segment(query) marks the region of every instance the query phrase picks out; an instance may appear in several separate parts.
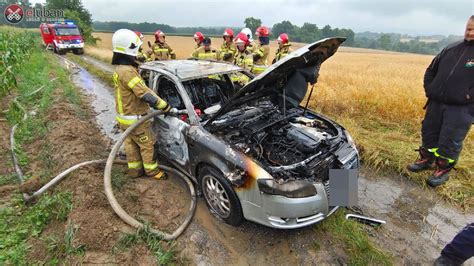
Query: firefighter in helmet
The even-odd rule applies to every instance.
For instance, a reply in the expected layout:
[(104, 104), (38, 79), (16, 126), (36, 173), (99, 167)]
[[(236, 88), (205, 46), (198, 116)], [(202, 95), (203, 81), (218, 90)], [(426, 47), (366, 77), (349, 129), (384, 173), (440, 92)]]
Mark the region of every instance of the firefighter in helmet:
[[(159, 97), (150, 89), (146, 85), (137, 70), (138, 65), (136, 61), (136, 57), (140, 46), (142, 42), (135, 32), (125, 29), (120, 29), (114, 33), (112, 39), (113, 53), (112, 64), (116, 66), (113, 78), (115, 90), (116, 110), (118, 114), (116, 119), (121, 129), (125, 130), (143, 116), (149, 112), (150, 108), (158, 109), (171, 114), (177, 114), (177, 110), (173, 108), (165, 101)], [(151, 122), (148, 121), (134, 129), (125, 141), (125, 148), (128, 164), (129, 174), (134, 177), (138, 177), (144, 174), (147, 176), (160, 179), (165, 177), (165, 173), (158, 168), (158, 162), (153, 158), (155, 141), (151, 129)]]
[[(139, 48), (137, 56), (137, 60), (140, 62), (145, 62), (152, 61), (152, 53), (151, 49), (147, 49), (147, 51), (144, 51), (143, 49), (143, 45), (139, 47)], [(138, 31), (135, 31), (135, 32), (142, 42), (143, 44), (144, 37), (142, 33)]]
[(249, 28), (243, 28), (241, 31), (241, 33), (244, 33), (247, 37), (249, 41), (249, 43), (247, 47), (247, 51), (248, 50), (253, 53), (257, 45), (254, 41), (253, 39), (252, 32)]
[(256, 29), (256, 35), (258, 38), (258, 42), (255, 48), (253, 53), (254, 65), (251, 72), (257, 75), (263, 72), (268, 66), (268, 57), (270, 52), (269, 41), (269, 36), (270, 32), (268, 28), (264, 26), (261, 26)]
[(234, 33), (232, 29), (228, 28), (223, 32), (223, 43), (220, 48), (219, 53), (219, 58), (220, 60), (225, 61), (231, 63), (233, 62), (234, 55), (237, 53), (235, 45), (233, 41)]
[(287, 34), (285, 33), (281, 33), (283, 34), (280, 34), (277, 40), (278, 44), (278, 48), (276, 52), (274, 60), (273, 59), (272, 64), (278, 61), (287, 55), (292, 52), (291, 45), (289, 42), (289, 39)]
[(204, 36), (201, 32), (196, 32), (193, 37), (196, 44), (195, 49), (196, 50), (202, 46), (202, 43), (205, 37)]
[(172, 48), (167, 44), (165, 40), (166, 36), (164, 32), (157, 30), (154, 35), (155, 35), (155, 42), (152, 46), (152, 50), (154, 55), (154, 60), (163, 60), (176, 59), (176, 55)]
[(205, 37), (202, 43), (202, 47), (198, 48), (192, 55), (192, 57), (199, 59), (208, 60), (217, 60), (218, 58), (218, 53), (216, 49), (211, 46), (211, 40), (209, 37)]
[[(250, 42), (246, 34), (241, 32), (235, 37), (234, 42), (237, 48), (237, 52), (234, 58), (234, 64), (246, 70), (250, 71), (253, 67), (253, 55), (248, 49)], [(250, 78), (244, 74), (235, 74), (232, 76), (232, 80), (239, 83), (243, 85), (247, 84), (250, 80)]]

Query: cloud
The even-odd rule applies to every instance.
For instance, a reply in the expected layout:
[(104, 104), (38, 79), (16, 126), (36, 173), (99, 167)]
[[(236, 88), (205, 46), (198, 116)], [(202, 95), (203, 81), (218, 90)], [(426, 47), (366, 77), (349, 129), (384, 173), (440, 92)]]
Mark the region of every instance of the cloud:
[(294, 24), (301, 25), (305, 22), (310, 22), (322, 26), (329, 24), (334, 27), (350, 28), (357, 32), (363, 31), (396, 32), (421, 35), (426, 34), (462, 34), (467, 18), (474, 13), (474, 0), (435, 1), (419, 0), (382, 1), (378, 0), (280, 0), (273, 1), (262, 0), (200, 1), (196, 0), (158, 1), (147, 0), (133, 1), (127, 0), (105, 1), (83, 0), (84, 5), (92, 14), (94, 20), (103, 21), (153, 22), (168, 24), (174, 26), (224, 26), (243, 27), (244, 18), (251, 16), (262, 19), (263, 23), (270, 26), (283, 20), (289, 20)]

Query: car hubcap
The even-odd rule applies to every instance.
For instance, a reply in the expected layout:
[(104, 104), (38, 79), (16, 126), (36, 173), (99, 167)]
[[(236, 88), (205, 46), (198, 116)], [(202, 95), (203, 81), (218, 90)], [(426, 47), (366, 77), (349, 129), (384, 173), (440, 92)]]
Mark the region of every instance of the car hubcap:
[(203, 176), (203, 192), (206, 200), (214, 212), (220, 216), (220, 217), (225, 218), (229, 217), (230, 213), (230, 205), (228, 196), (225, 190), (220, 182), (213, 176)]

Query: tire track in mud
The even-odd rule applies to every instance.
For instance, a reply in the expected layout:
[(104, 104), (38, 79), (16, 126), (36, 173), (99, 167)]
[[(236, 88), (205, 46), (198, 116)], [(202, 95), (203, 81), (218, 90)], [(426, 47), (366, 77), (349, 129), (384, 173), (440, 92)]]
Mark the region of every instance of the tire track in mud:
[[(371, 233), (371, 237), (378, 245), (394, 254), (396, 263), (431, 263), (438, 256), (441, 249), (465, 224), (474, 221), (474, 214), (465, 214), (444, 202), (432, 189), (422, 187), (401, 176), (382, 177), (373, 175), (367, 169), (361, 176), (359, 183), (359, 206), (366, 215), (376, 218), (387, 220), (387, 225)], [(311, 251), (315, 233), (311, 228), (287, 231), (276, 230), (248, 222), (239, 227), (232, 227), (216, 219), (207, 209), (204, 202), (200, 198), (194, 221), (182, 237), (178, 240), (178, 244), (183, 250), (182, 254), (192, 257), (195, 264), (213, 263), (221, 264), (231, 261), (239, 265), (256, 264), (312, 264), (318, 262), (333, 263), (339, 260), (329, 246), (325, 250)], [(90, 89), (88, 93), (102, 100), (93, 100), (92, 106), (98, 111), (97, 122), (102, 128), (109, 126), (114, 117), (113, 90), (83, 69), (82, 78), (74, 79), (75, 83), (80, 86), (101, 87), (105, 90)], [(85, 61), (104, 71), (112, 73), (113, 70), (111, 66), (88, 56), (81, 56)], [(111, 137), (109, 129), (104, 129), (104, 133)], [(465, 265), (474, 265), (473, 258)], [(322, 258), (321, 253), (327, 257)], [(106, 107), (104, 102), (108, 102)]]

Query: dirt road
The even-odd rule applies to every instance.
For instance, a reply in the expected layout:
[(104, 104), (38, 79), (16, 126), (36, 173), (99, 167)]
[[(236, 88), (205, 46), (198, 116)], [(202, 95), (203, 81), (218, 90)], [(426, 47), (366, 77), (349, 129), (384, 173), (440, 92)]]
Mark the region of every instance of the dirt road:
[[(403, 177), (391, 176), (387, 177), (374, 175), (365, 170), (359, 181), (359, 206), (364, 214), (380, 219), (386, 220), (387, 224), (377, 230), (368, 229), (372, 239), (379, 245), (393, 254), (396, 263), (431, 263), (441, 249), (465, 224), (474, 221), (474, 214), (465, 214), (444, 202), (430, 188), (422, 188)], [(311, 228), (286, 231), (272, 229), (248, 222), (239, 227), (233, 227), (223, 223), (210, 214), (202, 199), (200, 198), (196, 215), (192, 224), (177, 242), (177, 248), (182, 257), (189, 259), (194, 264), (204, 265), (209, 264), (227, 264), (231, 262), (242, 265), (257, 264), (277, 264), (282, 265), (333, 263), (344, 263), (344, 253), (325, 236), (320, 235)], [(186, 192), (173, 177), (166, 186), (153, 186), (153, 180), (136, 180), (127, 182), (122, 188), (124, 205), (151, 220), (163, 221), (163, 217), (180, 220), (178, 211), (186, 207)], [(73, 76), (73, 81), (89, 97), (91, 106), (96, 114), (96, 121), (103, 133), (113, 140), (117, 135), (111, 132), (114, 113), (113, 90), (82, 68), (79, 73)], [(83, 56), (84, 60), (105, 71), (112, 71), (111, 66), (87, 56)], [(158, 223), (158, 225), (173, 228), (172, 223)], [(124, 225), (119, 225), (116, 230), (130, 230)], [(316, 251), (313, 247), (316, 241), (321, 248)], [(95, 262), (105, 262), (100, 255)], [(107, 213), (109, 219), (118, 220)], [(473, 259), (466, 265), (474, 265)], [(170, 207), (173, 203), (178, 207)]]

